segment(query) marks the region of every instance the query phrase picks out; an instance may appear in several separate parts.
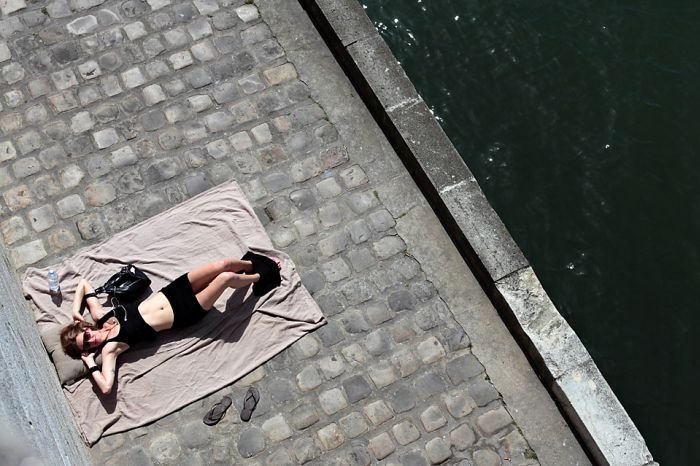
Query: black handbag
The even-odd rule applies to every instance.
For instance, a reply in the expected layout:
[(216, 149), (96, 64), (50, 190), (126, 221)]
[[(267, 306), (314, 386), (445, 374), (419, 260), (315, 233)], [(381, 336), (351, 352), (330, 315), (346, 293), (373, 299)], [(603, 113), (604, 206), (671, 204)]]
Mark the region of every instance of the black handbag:
[(125, 266), (118, 272), (109, 278), (105, 284), (94, 291), (95, 294), (101, 294), (105, 293), (124, 301), (132, 301), (139, 297), (150, 286), (151, 281), (144, 272), (132, 264)]

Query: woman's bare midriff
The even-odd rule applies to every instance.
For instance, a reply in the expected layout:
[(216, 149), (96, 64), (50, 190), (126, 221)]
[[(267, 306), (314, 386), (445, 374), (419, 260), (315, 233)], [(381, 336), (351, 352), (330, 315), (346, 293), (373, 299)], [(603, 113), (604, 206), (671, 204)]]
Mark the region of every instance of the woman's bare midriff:
[(160, 331), (166, 330), (172, 327), (174, 320), (174, 315), (172, 307), (168, 300), (162, 292), (157, 292), (139, 304), (138, 310), (145, 322), (155, 330)]

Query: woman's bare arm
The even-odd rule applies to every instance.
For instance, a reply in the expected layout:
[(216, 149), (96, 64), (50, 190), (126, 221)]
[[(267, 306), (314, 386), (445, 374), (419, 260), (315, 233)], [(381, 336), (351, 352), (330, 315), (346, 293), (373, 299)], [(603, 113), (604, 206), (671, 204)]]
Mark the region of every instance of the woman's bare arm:
[[(129, 345), (121, 343), (113, 343), (102, 349), (102, 369), (91, 372), (92, 379), (104, 395), (109, 394), (113, 387), (116, 375), (116, 362), (118, 355), (127, 350)], [(94, 356), (92, 354), (81, 357), (89, 368), (96, 367)]]
[(105, 311), (97, 297), (89, 297), (84, 300), (85, 295), (94, 292), (93, 288), (85, 279), (81, 279), (76, 289), (75, 298), (73, 304), (73, 316), (74, 320), (84, 321), (82, 314), (83, 301), (84, 301), (94, 321), (96, 322), (104, 315)]

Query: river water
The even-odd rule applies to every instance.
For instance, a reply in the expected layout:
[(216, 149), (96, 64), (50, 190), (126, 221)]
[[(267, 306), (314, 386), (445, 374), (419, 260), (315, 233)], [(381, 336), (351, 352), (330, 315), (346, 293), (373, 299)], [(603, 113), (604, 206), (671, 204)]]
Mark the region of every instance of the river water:
[(696, 1), (575, 0), (571, 1), (459, 0), (361, 0), (365, 9), (478, 180), (485, 193), (534, 268), (557, 307), (583, 340), (602, 372), (644, 436), (656, 460), (665, 465), (700, 465), (700, 401), (695, 361), (700, 354), (699, 318), (695, 296), (700, 288), (700, 54), (700, 3)]

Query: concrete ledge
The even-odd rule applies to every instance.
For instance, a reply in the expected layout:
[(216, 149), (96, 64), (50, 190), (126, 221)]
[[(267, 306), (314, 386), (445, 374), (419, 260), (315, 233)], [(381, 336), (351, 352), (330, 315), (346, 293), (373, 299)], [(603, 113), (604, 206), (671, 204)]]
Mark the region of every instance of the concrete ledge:
[(547, 371), (545, 380), (549, 380), (553, 393), (575, 429), (589, 447), (592, 455), (599, 464), (624, 465), (647, 465), (653, 460), (642, 437), (607, 383), (576, 334), (559, 313), (542, 287), (533, 270), (529, 267), (498, 281), (496, 286), (515, 316), (528, 344), (541, 358)]
[(511, 330), (567, 419), (595, 461), (600, 464), (627, 466), (652, 465), (652, 457), (642, 437), (606, 382), (578, 337), (552, 303), (522, 253), (489, 203), (469, 170), (434, 118), (384, 41), (379, 35), (356, 0), (300, 0), (331, 50), (438, 216), (485, 291)]
[[(2, 441), (0, 457), (19, 464), (24, 458), (27, 464), (68, 465), (91, 465), (86, 446), (80, 437), (67, 403), (59, 385), (54, 369), (41, 342), (28, 305), (24, 299), (18, 281), (7, 260), (4, 249), (0, 244), (0, 343), (0, 394), (0, 419), (4, 425), (0, 426)], [(43, 463), (34, 463), (30, 458), (40, 458)]]

